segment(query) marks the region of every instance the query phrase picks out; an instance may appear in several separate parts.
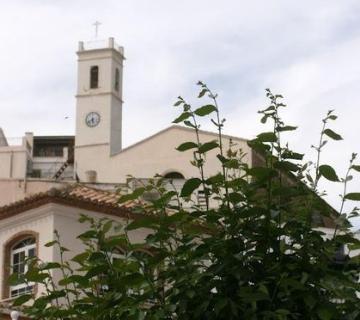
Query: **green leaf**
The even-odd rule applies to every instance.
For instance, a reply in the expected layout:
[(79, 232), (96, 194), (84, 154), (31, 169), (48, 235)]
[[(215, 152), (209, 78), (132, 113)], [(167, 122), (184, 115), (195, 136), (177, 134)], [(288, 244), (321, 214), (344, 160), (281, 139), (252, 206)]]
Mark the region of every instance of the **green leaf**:
[(324, 135), (325, 134), (329, 137), (335, 140), (342, 140), (343, 138), (341, 136), (330, 129), (325, 129), (324, 131)]
[(178, 123), (183, 121), (187, 119), (191, 116), (191, 113), (189, 112), (183, 112), (180, 116), (173, 121), (173, 123)]
[(222, 183), (224, 180), (223, 175), (220, 173), (219, 173), (215, 175), (210, 177), (206, 180), (206, 184), (209, 185)]
[(30, 294), (24, 294), (15, 299), (15, 301), (13, 301), (12, 305), (15, 306), (19, 306), (25, 303), (31, 299), (32, 297), (32, 295)]
[(8, 280), (9, 284), (14, 285), (15, 285), (19, 284), (23, 282), (21, 279), (21, 278), (23, 275), (16, 272), (13, 272), (8, 278)]
[(43, 246), (48, 247), (49, 247), (53, 246), (57, 243), (59, 242), (57, 240), (53, 240), (55, 241), (48, 242)]
[(283, 127), (279, 127), (275, 128), (278, 129), (276, 130), (280, 132), (285, 131), (292, 131), (297, 129), (297, 127), (295, 126), (281, 126)]
[(218, 141), (209, 141), (211, 142), (207, 142), (203, 144), (199, 147), (199, 151), (200, 153), (204, 153), (218, 147), (219, 146), (217, 142)]
[(240, 165), (239, 160), (235, 159), (230, 159), (228, 160), (227, 160), (223, 163), (224, 167), (234, 169), (238, 169)]
[(96, 230), (89, 230), (83, 233), (78, 236), (79, 239), (90, 239), (95, 238), (97, 237), (97, 233)]
[(61, 266), (59, 263), (55, 262), (48, 262), (41, 264), (39, 267), (40, 270), (44, 270), (55, 269), (62, 267)]
[(50, 276), (46, 273), (42, 273), (38, 271), (40, 270), (36, 268), (31, 268), (33, 269), (29, 269), (25, 274), (25, 277), (27, 281), (34, 282), (42, 283), (43, 281), (49, 277)]
[(274, 165), (275, 168), (280, 169), (287, 171), (291, 171), (296, 172), (299, 170), (299, 167), (295, 164), (291, 162), (287, 161), (279, 161), (281, 162), (276, 162)]
[(140, 219), (135, 220), (128, 225), (126, 229), (129, 231), (141, 228), (155, 228), (153, 227), (157, 225), (158, 220), (153, 217), (143, 217)]
[(244, 196), (242, 194), (235, 192), (231, 192), (233, 193), (229, 193), (229, 201), (234, 204), (238, 203), (245, 200)]
[(190, 121), (186, 121), (188, 120), (184, 121), (184, 125), (185, 125), (192, 128), (196, 129), (196, 126)]
[(228, 302), (227, 298), (220, 298), (216, 303), (214, 309), (216, 315), (218, 315), (221, 311), (226, 306)]
[(206, 89), (202, 89), (198, 96), (198, 98), (199, 98), (203, 97), (208, 90), (205, 88)]
[(202, 181), (198, 178), (192, 178), (188, 180), (187, 180), (183, 186), (180, 196), (183, 197), (189, 197), (193, 192), (196, 189), (200, 186), (201, 182)]
[(209, 114), (215, 111), (217, 111), (217, 108), (213, 105), (205, 105), (195, 110), (194, 113), (199, 116), (204, 116)]
[(304, 155), (305, 154), (302, 154), (294, 152), (287, 150), (288, 151), (284, 151), (282, 155), (282, 158), (285, 159), (302, 160)]
[(110, 219), (110, 221), (107, 221), (103, 226), (102, 230), (105, 234), (110, 231), (111, 227), (112, 228), (113, 223)]
[(125, 235), (119, 235), (112, 237), (105, 240), (103, 245), (105, 250), (110, 250), (110, 251), (115, 248), (124, 247), (127, 245), (128, 245)]
[[(69, 276), (62, 279), (58, 281), (58, 284), (62, 286), (65, 285), (73, 283), (77, 283), (84, 287), (88, 286), (88, 279), (86, 276), (78, 275), (74, 274), (74, 275)], [(89, 272), (93, 272), (92, 271), (94, 268), (96, 272), (98, 271), (96, 267), (92, 267)], [(101, 266), (104, 267), (106, 266)], [(90, 276), (89, 277), (90, 279)]]
[(118, 202), (120, 203), (124, 203), (124, 202), (137, 199), (145, 192), (145, 188), (141, 187), (136, 189), (130, 194), (129, 194), (121, 196), (121, 197)]
[(271, 132), (265, 132), (263, 133), (262, 133), (258, 135), (257, 136), (257, 140), (261, 141), (262, 142), (275, 142), (277, 141), (277, 137), (276, 137), (275, 133)]
[(184, 103), (182, 100), (178, 100), (174, 105), (174, 106), (178, 106), (182, 104), (183, 103)]
[(317, 313), (320, 319), (323, 320), (328, 320), (333, 319), (333, 310), (329, 308), (324, 307), (320, 307), (317, 311)]
[(255, 177), (260, 180), (267, 179), (274, 177), (278, 174), (277, 173), (275, 170), (269, 168), (263, 167), (253, 167), (255, 168), (251, 168), (248, 170), (248, 174)]
[(268, 118), (268, 116), (266, 113), (261, 119), (261, 123), (265, 124)]
[(344, 198), (348, 200), (359, 201), (360, 201), (360, 193), (349, 193), (347, 194), (346, 194)]
[(350, 167), (356, 171), (360, 172), (360, 165), (353, 165)]
[(339, 179), (335, 171), (331, 166), (327, 165), (321, 165), (319, 168), (320, 175), (324, 177), (328, 180), (335, 182), (339, 181)]
[(82, 264), (87, 260), (89, 256), (89, 252), (83, 252), (73, 257), (71, 260), (76, 262), (80, 264)]
[(192, 142), (186, 142), (184, 143), (183, 143), (176, 148), (176, 150), (181, 151), (181, 152), (191, 149), (196, 148), (199, 146), (196, 143)]

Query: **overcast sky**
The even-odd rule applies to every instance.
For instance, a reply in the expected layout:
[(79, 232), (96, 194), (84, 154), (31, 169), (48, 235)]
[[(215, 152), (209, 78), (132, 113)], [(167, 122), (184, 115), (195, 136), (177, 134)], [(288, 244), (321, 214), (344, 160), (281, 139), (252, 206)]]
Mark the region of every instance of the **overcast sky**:
[[(0, 40), (1, 56), (0, 101), (0, 125), (10, 139), (22, 136), (26, 130), (39, 135), (74, 134), (76, 79), (76, 52), (78, 40), (91, 40), (94, 36), (93, 22), (99, 20), (102, 24), (99, 31), (99, 38), (115, 37), (117, 43), (125, 47), (123, 129), (124, 144), (128, 145), (168, 126), (177, 113), (172, 106), (178, 94), (197, 103), (195, 82), (201, 79), (218, 93), (222, 114), (227, 120), (226, 133), (252, 139), (262, 128), (256, 111), (266, 106), (264, 88), (271, 88), (274, 92), (283, 94), (288, 107), (283, 117), (291, 124), (299, 126), (299, 130), (290, 140), (291, 146), (304, 152), (310, 152), (308, 158), (314, 157), (309, 145), (317, 143), (322, 118), (328, 109), (335, 109), (339, 119), (331, 126), (344, 137), (344, 141), (329, 144), (322, 161), (336, 166), (339, 175), (343, 175), (351, 152), (360, 152), (359, 134), (360, 80), (360, 1), (309, 1), (267, 0), (261, 1), (217, 0), (104, 0), (100, 1), (80, 0), (47, 1), (43, 0), (0, 0)], [(339, 207), (338, 195), (339, 187), (331, 185), (328, 199), (335, 208)], [(360, 182), (351, 182), (350, 191), (360, 191)], [(212, 129), (210, 125), (203, 124), (205, 129)]]

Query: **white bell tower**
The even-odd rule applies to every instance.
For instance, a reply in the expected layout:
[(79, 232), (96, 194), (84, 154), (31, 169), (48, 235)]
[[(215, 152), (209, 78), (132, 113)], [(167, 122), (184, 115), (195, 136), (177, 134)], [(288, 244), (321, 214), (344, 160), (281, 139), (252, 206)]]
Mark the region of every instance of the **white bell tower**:
[(98, 177), (99, 182), (101, 182), (101, 173), (108, 159), (121, 151), (122, 145), (122, 83), (124, 52), (123, 48), (116, 45), (113, 37), (105, 41), (79, 42), (78, 57), (78, 83), (76, 99), (76, 126), (75, 149), (75, 161), (76, 171), (81, 181), (86, 181), (86, 171), (95, 171)]

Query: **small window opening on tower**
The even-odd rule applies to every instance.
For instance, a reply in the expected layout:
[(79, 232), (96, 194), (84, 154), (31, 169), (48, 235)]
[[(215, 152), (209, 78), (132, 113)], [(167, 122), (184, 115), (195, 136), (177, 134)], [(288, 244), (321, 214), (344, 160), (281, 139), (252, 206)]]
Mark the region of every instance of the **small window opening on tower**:
[(98, 88), (99, 71), (99, 67), (97, 66), (92, 66), (90, 69), (90, 87), (91, 89)]
[(115, 78), (114, 87), (115, 91), (119, 92), (117, 91), (119, 91), (120, 81), (120, 73), (118, 68), (116, 68), (115, 71)]

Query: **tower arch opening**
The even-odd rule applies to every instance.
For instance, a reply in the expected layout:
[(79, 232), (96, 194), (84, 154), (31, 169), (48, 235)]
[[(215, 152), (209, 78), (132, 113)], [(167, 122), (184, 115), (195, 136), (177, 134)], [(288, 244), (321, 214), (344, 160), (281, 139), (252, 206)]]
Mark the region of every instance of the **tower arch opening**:
[(90, 88), (93, 89), (98, 88), (99, 76), (99, 67), (97, 66), (92, 66), (90, 69)]

